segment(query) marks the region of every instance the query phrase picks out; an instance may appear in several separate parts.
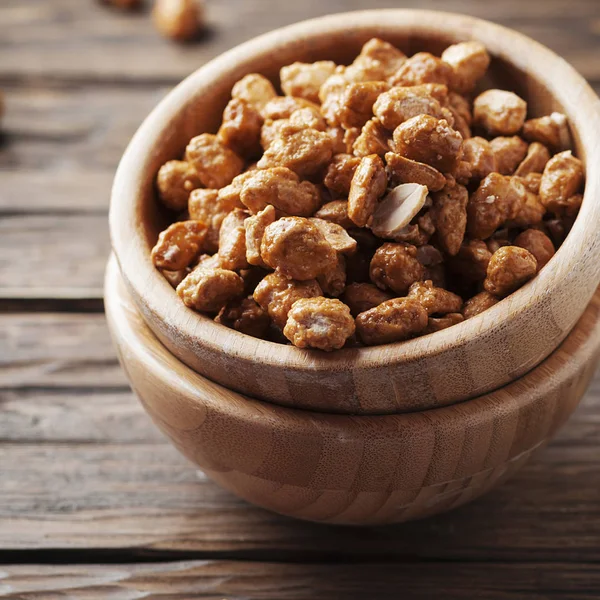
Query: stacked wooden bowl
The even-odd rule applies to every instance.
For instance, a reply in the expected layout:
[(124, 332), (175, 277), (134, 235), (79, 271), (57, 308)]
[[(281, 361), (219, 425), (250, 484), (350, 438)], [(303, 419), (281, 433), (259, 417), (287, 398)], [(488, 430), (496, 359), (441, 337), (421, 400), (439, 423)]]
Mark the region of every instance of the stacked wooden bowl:
[(493, 58), (488, 85), (512, 89), (527, 99), (530, 117), (560, 111), (570, 119), (576, 154), (589, 166), (600, 163), (600, 103), (585, 81), (558, 56), (526, 37), (493, 24), (463, 16), (424, 11), (386, 10), (337, 15), (294, 25), (248, 42), (207, 64), (170, 93), (144, 122), (124, 155), (115, 180), (110, 213), (111, 236), (116, 259), (107, 269), (106, 311), (126, 371), (149, 413), (180, 449), (220, 483), (254, 503), (301, 518), (354, 524), (406, 520), (445, 510), (481, 494), (510, 473), (557, 430), (579, 401), (593, 372), (600, 344), (599, 299), (591, 301), (600, 280), (600, 204), (600, 171), (588, 169), (583, 207), (569, 236), (553, 258), (534, 280), (483, 314), (433, 335), (387, 346), (342, 350), (329, 355), (246, 337), (186, 308), (150, 261), (150, 249), (168, 221), (155, 198), (154, 179), (160, 164), (181, 154), (188, 140), (200, 132), (215, 131), (234, 82), (249, 72), (259, 72), (276, 79), (280, 67), (291, 62), (330, 59), (347, 63), (369, 38), (379, 36), (409, 53), (426, 50), (438, 53), (450, 43), (471, 39), (483, 41)]

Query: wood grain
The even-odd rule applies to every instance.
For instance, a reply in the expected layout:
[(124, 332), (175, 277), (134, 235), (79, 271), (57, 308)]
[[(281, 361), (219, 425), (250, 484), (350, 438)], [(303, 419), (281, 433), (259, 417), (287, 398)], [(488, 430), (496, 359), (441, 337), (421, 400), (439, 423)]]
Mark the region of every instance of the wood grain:
[(138, 598), (154, 599), (165, 598), (164, 591), (168, 589), (168, 598), (172, 600), (188, 600), (192, 597), (210, 600), (268, 600), (311, 600), (316, 597), (335, 600), (396, 599), (400, 589), (404, 599), (411, 600), (429, 600), (442, 591), (444, 600), (463, 600), (468, 597), (489, 600), (519, 600), (525, 597), (541, 600), (556, 598), (562, 600), (581, 600), (597, 598), (596, 590), (600, 588), (600, 574), (594, 564), (571, 565), (558, 563), (552, 570), (540, 571), (541, 565), (534, 563), (516, 565), (475, 563), (468, 565), (405, 562), (396, 564), (367, 565), (337, 564), (290, 564), (217, 561), (182, 561), (177, 563), (125, 564), (82, 566), (10, 566), (2, 568), (0, 576), (0, 599), (13, 594), (21, 600), (39, 600), (41, 590), (52, 598), (131, 600)]
[[(276, 28), (308, 18), (339, 12), (363, 9), (367, 6), (363, 0), (330, 0), (326, 3), (310, 0), (300, 3), (286, 3), (284, 11), (277, 0), (230, 0), (210, 3), (208, 8), (209, 32), (199, 43), (188, 46), (177, 46), (160, 39), (145, 14), (122, 15), (79, 0), (3, 0), (0, 34), (5, 50), (0, 66), (0, 80), (39, 80), (116, 81), (126, 83), (138, 81), (154, 81), (175, 83), (208, 60), (241, 42)], [(537, 39), (559, 53), (567, 56), (587, 78), (600, 78), (600, 66), (597, 59), (597, 7), (593, 0), (572, 0), (566, 15), (563, 0), (547, 0), (542, 3), (513, 0), (492, 3), (473, 0), (404, 0), (402, 7), (452, 11), (493, 20), (517, 29)], [(395, 0), (374, 0), (368, 3), (368, 8), (396, 8), (400, 5)]]
[[(108, 86), (100, 91), (81, 85), (66, 89), (48, 89), (35, 86), (22, 88), (8, 87), (8, 113), (5, 123), (5, 137), (0, 146), (0, 253), (12, 259), (0, 261), (0, 299), (39, 298), (87, 299), (100, 298), (105, 262), (109, 250), (106, 217), (114, 171), (127, 142), (147, 112), (164, 95), (165, 87), (152, 85), (127, 88)], [(81, 251), (86, 256), (85, 273), (81, 276), (67, 267)], [(50, 238), (40, 234), (40, 229), (50, 232)], [(41, 251), (30, 252), (32, 244)]]
[(434, 410), (379, 416), (338, 415), (291, 409), (245, 397), (205, 379), (176, 359), (153, 335), (128, 295), (113, 257), (107, 269), (105, 289), (107, 319), (124, 370), (148, 414), (176, 447), (214, 480), (248, 501), (282, 514), (319, 522), (367, 525), (407, 521), (443, 512), (478, 498), (519, 470), (535, 451), (551, 439), (578, 404), (595, 370), (600, 350), (600, 290), (564, 343), (538, 367), (503, 388), (463, 403)]
[(118, 387), (128, 389), (127, 381), (119, 365), (107, 331), (105, 317), (101, 315), (75, 314), (1, 314), (0, 319), (0, 389), (26, 389), (34, 386), (38, 391), (66, 388), (84, 387), (97, 389)]
[[(2, 562), (26, 562), (33, 565), (0, 567), (0, 597), (47, 598), (215, 598), (344, 598), (387, 597), (428, 598), (442, 590), (447, 598), (597, 598), (600, 537), (598, 442), (600, 435), (600, 379), (596, 378), (584, 403), (549, 448), (493, 496), (429, 521), (357, 532), (294, 522), (248, 505), (202, 478), (157, 434), (132, 394), (126, 391), (100, 315), (17, 314), (21, 310), (99, 310), (99, 301), (78, 301), (78, 296), (100, 296), (104, 264), (102, 260), (88, 260), (87, 291), (68, 270), (55, 264), (87, 244), (103, 251), (107, 233), (101, 224), (84, 226), (75, 218), (63, 224), (63, 232), (30, 269), (28, 252), (35, 236), (11, 236), (18, 251), (20, 287), (12, 287), (7, 277), (17, 270), (0, 259), (1, 309), (14, 311), (0, 316), (0, 553)], [(364, 7), (362, 0), (307, 1), (282, 7), (277, 0), (226, 0), (208, 3), (212, 33), (197, 44), (180, 48), (158, 39), (144, 14), (129, 16), (105, 10), (92, 0), (3, 0), (0, 4), (0, 85), (9, 102), (0, 137), (0, 216), (103, 215), (115, 168), (127, 139), (165, 89), (220, 52), (269, 29), (320, 14)], [(572, 0), (566, 12), (564, 0), (483, 2), (476, 0), (407, 0), (403, 5), (455, 10), (501, 22), (533, 36), (564, 56), (589, 79), (599, 81), (597, 1)], [(167, 558), (231, 556), (259, 562), (176, 562), (165, 564), (74, 565), (79, 562), (146, 560), (160, 552)], [(26, 219), (8, 222), (22, 232), (29, 229)], [(35, 282), (47, 270), (53, 273), (37, 291)], [(63, 560), (74, 566), (42, 566), (37, 563)], [(398, 6), (396, 1), (373, 0), (372, 6)], [(369, 563), (319, 566), (316, 561)], [(299, 564), (260, 564), (268, 559)], [(20, 494), (13, 510), (8, 501)]]
[[(51, 549), (72, 550), (72, 559), (76, 560), (76, 549), (108, 549), (128, 551), (137, 556), (151, 552), (177, 559), (177, 552), (192, 552), (208, 556), (220, 553), (251, 559), (302, 560), (349, 559), (374, 562), (409, 557), (429, 559), (520, 561), (599, 561), (600, 532), (597, 505), (597, 492), (600, 476), (592, 441), (585, 450), (562, 438), (493, 495), (464, 508), (421, 522), (367, 530), (343, 529), (296, 522), (252, 507), (203, 478), (168, 444), (95, 444), (57, 443), (4, 445), (0, 461), (3, 465), (2, 486), (3, 511), (0, 515), (0, 545), (5, 559), (13, 549)], [(4, 469), (15, 461), (21, 461), (22, 468)], [(50, 456), (56, 466), (48, 470)]]
[[(596, 496), (600, 485), (600, 466), (597, 460), (597, 441), (600, 437), (600, 375), (595, 378), (585, 401), (555, 441), (514, 478), (493, 494), (465, 508), (422, 522), (358, 532), (294, 522), (250, 506), (222, 490), (194, 470), (156, 431), (131, 393), (106, 389), (115, 359), (102, 318), (96, 315), (25, 315), (13, 326), (11, 338), (22, 342), (0, 345), (0, 355), (5, 360), (0, 373), (20, 371), (16, 389), (7, 389), (11, 379), (0, 379), (0, 410), (0, 549), (77, 549), (109, 548), (134, 552), (162, 552), (232, 553), (238, 556), (301, 560), (348, 557), (354, 560), (384, 560), (407, 557), (427, 559), (482, 560), (600, 561), (600, 519)], [(27, 345), (37, 327), (46, 342), (27, 360)], [(42, 386), (60, 385), (54, 391), (32, 386), (40, 377)], [(9, 316), (4, 315), (0, 332), (4, 332)], [(89, 338), (96, 340), (97, 350), (90, 349)], [(74, 375), (72, 384), (66, 379), (71, 371)], [(57, 340), (55, 353), (50, 338)]]
[(487, 74), (491, 86), (510, 86), (527, 99), (529, 116), (546, 115), (557, 109), (567, 116), (574, 140), (574, 151), (589, 167), (600, 159), (600, 144), (594, 130), (600, 129), (600, 101), (579, 74), (556, 55), (530, 39), (485, 21), (445, 13), (392, 10), (348, 13), (297, 24), (253, 40), (208, 63), (174, 89), (146, 119), (129, 144), (115, 176), (109, 217), (112, 245), (129, 291), (152, 331), (177, 358), (202, 375), (236, 392), (285, 406), (330, 413), (382, 415), (432, 409), (479, 396), (519, 378), (546, 358), (562, 341), (585, 310), (600, 281), (600, 266), (594, 249), (600, 242), (600, 207), (594, 198), (600, 194), (600, 173), (588, 167), (582, 207), (569, 236), (546, 267), (534, 279), (502, 301), (478, 316), (436, 334), (376, 347), (342, 349), (330, 354), (280, 345), (241, 334), (187, 308), (152, 263), (149, 252), (167, 223), (156, 197), (154, 181), (161, 164), (180, 156), (188, 141), (199, 131), (215, 131), (234, 84), (245, 74), (256, 71), (275, 79), (281, 67), (295, 60), (310, 61), (327, 58), (343, 63), (356, 56), (366, 40), (378, 35), (410, 54), (425, 49), (438, 53), (450, 43), (472, 38), (484, 42), (493, 60)]
[(5, 215), (0, 220), (0, 297), (47, 297), (55, 295), (75, 296), (82, 298), (97, 298), (101, 296), (101, 290), (98, 285), (107, 258), (110, 252), (110, 245), (106, 228), (106, 217), (102, 215)]
[[(196, 471), (168, 443), (136, 442), (140, 430), (151, 436), (147, 421), (139, 414), (138, 429), (127, 443), (114, 441), (120, 433), (109, 434), (110, 416), (101, 423), (100, 431), (113, 442), (75, 442), (67, 427), (62, 427), (63, 442), (40, 441), (4, 444), (0, 454), (2, 501), (0, 516), (0, 559), (5, 560), (16, 549), (70, 551), (71, 560), (77, 561), (77, 549), (109, 549), (128, 552), (134, 557), (150, 553), (178, 559), (178, 553), (191, 552), (203, 557), (220, 554), (256, 560), (352, 560), (371, 562), (406, 558), (458, 560), (534, 561), (600, 561), (600, 525), (597, 502), (600, 474), (594, 437), (581, 444), (577, 439), (579, 421), (569, 425), (562, 436), (519, 474), (493, 494), (461, 509), (420, 522), (360, 530), (296, 522), (251, 506), (223, 490)], [(599, 427), (597, 423), (592, 434), (598, 435)]]
[[(168, 88), (155, 85), (130, 88), (122, 88), (112, 85), (97, 89), (93, 87), (76, 85), (65, 88), (48, 89), (36, 84), (29, 87), (12, 86), (6, 87), (6, 118), (3, 122), (4, 141), (0, 158), (0, 168), (17, 169), (58, 175), (58, 183), (68, 174), (81, 179), (88, 174), (114, 172), (119, 159), (131, 136), (144, 117), (164, 95)], [(21, 203), (27, 206), (36, 199), (22, 196)], [(71, 197), (72, 202), (76, 205), (76, 197)]]

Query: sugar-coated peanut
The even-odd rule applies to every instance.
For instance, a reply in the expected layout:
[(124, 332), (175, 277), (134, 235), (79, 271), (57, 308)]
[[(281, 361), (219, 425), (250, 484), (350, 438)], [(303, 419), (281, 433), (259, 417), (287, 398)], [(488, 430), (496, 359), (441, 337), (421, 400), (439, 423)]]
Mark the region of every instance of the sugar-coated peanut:
[(487, 274), (484, 284), (485, 290), (498, 297), (502, 298), (516, 290), (534, 276), (537, 271), (537, 262), (534, 256), (527, 250), (523, 248), (515, 246), (503, 246), (496, 251), (492, 256), (488, 265)]
[(348, 199), (348, 215), (355, 225), (363, 227), (368, 223), (375, 208), (378, 199), (384, 194), (387, 184), (387, 179), (384, 166), (382, 160), (376, 155), (370, 155), (362, 158), (354, 173), (351, 183)]
[(263, 309), (267, 311), (274, 324), (282, 330), (285, 326), (287, 319), (288, 313), (294, 303), (301, 298), (309, 298), (319, 296), (323, 293), (319, 285), (316, 280), (299, 281), (291, 280), (277, 272), (267, 275), (256, 287), (253, 294), (253, 298)]
[(207, 226), (199, 221), (189, 220), (174, 223), (161, 233), (157, 242), (152, 251), (152, 259), (155, 266), (159, 268), (174, 271), (188, 267), (201, 251), (207, 232)]
[(474, 100), (473, 111), (474, 123), (481, 126), (491, 135), (509, 136), (517, 133), (523, 125), (527, 111), (527, 103), (512, 92), (495, 89), (491, 89), (482, 93)]
[(462, 313), (464, 318), (467, 319), (471, 318), (481, 313), (490, 308), (499, 302), (498, 298), (487, 291), (483, 291), (466, 301), (463, 307)]
[(326, 351), (332, 351), (342, 348), (348, 339), (354, 334), (355, 328), (354, 320), (347, 305), (338, 300), (321, 297), (299, 299), (295, 302), (288, 314), (287, 322), (283, 331), (284, 335), (296, 346), (302, 348), (316, 348)]
[(178, 286), (176, 291), (186, 306), (203, 312), (216, 313), (226, 304), (243, 293), (244, 289), (244, 281), (239, 275), (232, 271), (220, 268), (212, 268), (200, 266), (190, 273)]
[(427, 327), (428, 319), (427, 312), (418, 301), (408, 298), (395, 298), (384, 302), (373, 308), (359, 314), (356, 318), (356, 329), (359, 339), (366, 345), (373, 345), (386, 344), (405, 340), (421, 332)]
[(377, 249), (370, 263), (370, 278), (379, 288), (384, 290), (389, 289), (400, 295), (405, 294), (413, 283), (423, 279), (425, 271), (424, 266), (417, 260), (417, 249), (414, 245), (399, 243), (385, 243)]
[(261, 257), (266, 264), (288, 278), (303, 281), (313, 279), (335, 265), (336, 261), (336, 253), (319, 228), (306, 218), (296, 217), (284, 217), (267, 226), (265, 230), (261, 244)]

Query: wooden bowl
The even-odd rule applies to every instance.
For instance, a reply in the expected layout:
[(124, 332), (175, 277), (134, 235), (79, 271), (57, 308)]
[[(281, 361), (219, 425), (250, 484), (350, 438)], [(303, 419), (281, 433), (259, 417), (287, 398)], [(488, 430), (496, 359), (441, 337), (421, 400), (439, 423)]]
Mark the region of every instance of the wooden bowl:
[[(133, 139), (120, 164), (113, 189), (110, 216), (112, 242), (125, 282), (150, 328), (174, 355), (199, 373), (231, 389), (278, 404), (328, 412), (364, 414), (384, 414), (427, 409), (478, 396), (510, 382), (536, 366), (558, 346), (581, 316), (600, 280), (600, 170), (596, 167), (600, 162), (600, 102), (583, 78), (554, 53), (523, 35), (491, 23), (460, 15), (414, 10), (375, 10), (330, 16), (287, 27), (241, 45), (205, 65), (172, 91), (145, 121)], [(375, 35), (390, 41), (409, 54), (424, 49), (439, 53), (447, 44), (472, 39), (483, 41), (493, 57), (488, 84), (513, 89), (529, 100), (529, 117), (560, 111), (568, 115), (577, 155), (589, 166), (582, 210), (569, 236), (551, 261), (534, 280), (480, 316), (446, 330), (407, 342), (363, 349), (347, 349), (329, 354), (261, 341), (226, 328), (185, 307), (150, 261), (150, 249), (169, 220), (155, 199), (154, 178), (161, 163), (181, 155), (188, 140), (200, 132), (215, 131), (234, 82), (253, 70), (275, 79), (281, 66), (297, 60), (332, 59), (342, 63), (352, 60), (364, 42)]]
[(288, 408), (248, 398), (203, 378), (169, 353), (148, 328), (123, 284), (114, 260), (108, 266), (105, 287), (107, 320), (123, 366), (131, 384), (150, 416), (181, 452), (219, 484), (254, 504), (297, 518), (344, 524), (370, 524), (410, 520), (448, 510), (479, 496), (515, 472), (527, 460), (533, 451), (551, 438), (579, 403), (595, 370), (600, 350), (600, 295), (599, 291), (576, 326), (560, 347), (534, 370), (500, 390), (456, 405), (409, 414), (370, 416), (335, 415)]

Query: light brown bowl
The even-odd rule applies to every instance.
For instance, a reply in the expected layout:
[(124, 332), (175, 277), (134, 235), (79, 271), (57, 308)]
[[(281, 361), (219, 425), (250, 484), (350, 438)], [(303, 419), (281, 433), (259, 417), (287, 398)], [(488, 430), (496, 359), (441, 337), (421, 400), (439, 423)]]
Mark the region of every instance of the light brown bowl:
[(417, 413), (376, 416), (333, 415), (288, 408), (250, 399), (203, 378), (171, 355), (149, 330), (128, 294), (113, 259), (109, 265), (105, 285), (106, 312), (112, 335), (128, 378), (150, 416), (176, 447), (215, 481), (250, 502), (293, 517), (334, 523), (365, 524), (406, 521), (445, 511), (476, 498), (515, 472), (539, 446), (550, 439), (578, 404), (594, 372), (600, 351), (600, 291), (563, 344), (537, 368), (508, 386), (484, 396), (451, 406)]
[(498, 388), (533, 368), (556, 348), (581, 316), (600, 280), (600, 169), (588, 169), (585, 196), (581, 212), (568, 238), (551, 261), (532, 282), (481, 315), (444, 331), (402, 343), (363, 349), (345, 349), (329, 355), (258, 340), (230, 330), (185, 307), (150, 261), (150, 250), (168, 219), (156, 201), (153, 183), (158, 167), (167, 160), (181, 155), (188, 140), (200, 132), (215, 131), (234, 82), (253, 70), (275, 79), (281, 66), (297, 60), (332, 59), (342, 63), (352, 60), (364, 42), (375, 35), (390, 41), (409, 54), (424, 49), (439, 53), (448, 44), (473, 38), (484, 42), (493, 57), (488, 84), (514, 89), (529, 101), (529, 116), (539, 116), (558, 109), (569, 117), (577, 155), (588, 165), (600, 165), (600, 102), (588, 85), (566, 62), (541, 45), (513, 31), (482, 20), (447, 13), (407, 10), (382, 10), (335, 15), (287, 27), (241, 45), (204, 66), (171, 92), (143, 123), (123, 157), (113, 188), (110, 216), (112, 244), (129, 290), (150, 328), (176, 356), (199, 373), (234, 390), (279, 404), (329, 412), (387, 414), (442, 406)]

